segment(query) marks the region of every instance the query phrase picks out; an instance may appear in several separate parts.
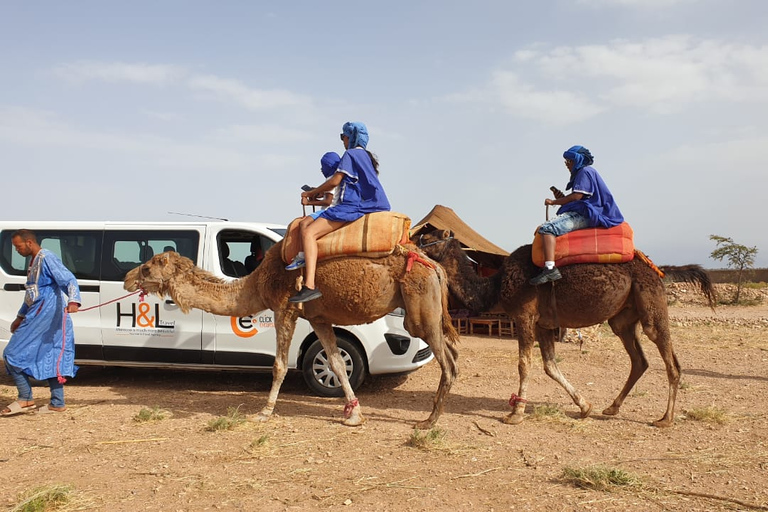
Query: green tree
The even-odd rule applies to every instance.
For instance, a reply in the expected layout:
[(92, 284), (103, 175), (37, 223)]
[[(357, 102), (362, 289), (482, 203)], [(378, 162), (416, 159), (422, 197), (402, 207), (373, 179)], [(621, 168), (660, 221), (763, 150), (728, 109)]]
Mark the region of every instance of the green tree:
[(719, 261), (726, 259), (728, 267), (738, 270), (737, 287), (734, 303), (738, 303), (740, 299), (740, 294), (742, 286), (743, 276), (745, 270), (752, 269), (757, 251), (757, 247), (748, 247), (735, 243), (731, 238), (714, 235), (710, 235), (710, 240), (716, 241), (716, 249), (711, 253), (710, 257)]

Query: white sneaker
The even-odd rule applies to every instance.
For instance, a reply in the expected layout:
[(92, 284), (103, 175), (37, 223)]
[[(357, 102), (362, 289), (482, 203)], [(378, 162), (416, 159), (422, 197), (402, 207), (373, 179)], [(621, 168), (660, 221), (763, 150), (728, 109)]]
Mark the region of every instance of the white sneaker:
[(295, 270), (301, 268), (305, 266), (305, 259), (302, 257), (297, 255), (285, 268), (287, 270)]

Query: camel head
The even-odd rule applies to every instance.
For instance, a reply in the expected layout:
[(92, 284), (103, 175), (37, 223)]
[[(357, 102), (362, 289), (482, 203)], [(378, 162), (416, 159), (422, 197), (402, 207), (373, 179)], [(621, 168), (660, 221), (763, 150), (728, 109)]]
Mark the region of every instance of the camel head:
[(170, 283), (175, 277), (191, 273), (195, 268), (194, 263), (189, 259), (172, 250), (156, 255), (145, 263), (129, 271), (124, 280), (124, 288), (129, 291), (142, 290), (147, 293), (155, 293), (162, 296), (168, 294)]
[(417, 246), (431, 258), (439, 262), (441, 262), (446, 252), (449, 243), (456, 240), (450, 230), (435, 230), (428, 233), (415, 236), (412, 240)]

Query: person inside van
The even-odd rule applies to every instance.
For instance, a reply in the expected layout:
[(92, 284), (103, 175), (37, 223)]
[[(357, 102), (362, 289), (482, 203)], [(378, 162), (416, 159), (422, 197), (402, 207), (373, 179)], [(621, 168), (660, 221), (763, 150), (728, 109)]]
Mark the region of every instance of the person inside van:
[(315, 278), (317, 258), (317, 240), (324, 235), (338, 229), (347, 223), (358, 219), (368, 213), (391, 210), (390, 204), (378, 177), (378, 161), (367, 148), (369, 137), (366, 126), (360, 122), (348, 122), (343, 125), (340, 138), (346, 150), (334, 175), (318, 187), (302, 193), (302, 200), (317, 197), (339, 186), (337, 204), (326, 209), (301, 232), (302, 245), (305, 255), (305, 283), (297, 294), (290, 298), (289, 302), (300, 303), (310, 301), (322, 296), (321, 291), (316, 287)]
[(229, 259), (230, 249), (226, 242), (222, 242), (220, 245), (221, 261), (222, 272), (226, 275), (232, 277), (242, 277), (247, 274), (245, 265), (240, 261), (233, 260)]
[(244, 263), (247, 274), (249, 274), (255, 270), (260, 264), (264, 258), (264, 252), (261, 245), (261, 239), (256, 235), (251, 242), (250, 247), (250, 255), (246, 257)]

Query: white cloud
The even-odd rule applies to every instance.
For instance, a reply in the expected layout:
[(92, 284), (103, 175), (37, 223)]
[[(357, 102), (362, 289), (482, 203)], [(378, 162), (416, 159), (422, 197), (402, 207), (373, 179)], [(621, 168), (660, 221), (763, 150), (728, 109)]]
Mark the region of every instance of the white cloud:
[(312, 103), (309, 97), (297, 94), (284, 90), (263, 90), (250, 88), (238, 80), (220, 78), (212, 75), (201, 75), (190, 78), (186, 84), (192, 89), (212, 94), (218, 98), (235, 102), (251, 110), (258, 110), (270, 108), (301, 106), (308, 106)]
[(621, 40), (602, 45), (564, 46), (546, 48), (539, 44), (519, 50), (514, 55), (513, 64), (493, 71), (485, 87), (468, 92), (449, 95), (442, 99), (459, 102), (496, 102), (513, 116), (529, 119), (536, 119), (548, 124), (561, 125), (585, 119), (614, 107), (629, 108), (657, 114), (669, 114), (701, 102), (768, 103), (768, 46), (755, 46), (712, 40), (700, 40), (687, 36), (670, 36), (634, 42)]
[(79, 83), (92, 80), (99, 80), (109, 82), (129, 82), (142, 84), (163, 85), (174, 82), (186, 73), (185, 69), (179, 66), (138, 63), (110, 62), (79, 61), (72, 63), (62, 64), (54, 68), (54, 74), (70, 82)]
[(497, 99), (509, 113), (522, 118), (538, 120), (551, 125), (566, 125), (577, 120), (581, 121), (600, 113), (603, 109), (580, 93), (566, 90), (543, 91), (537, 90), (531, 85), (523, 82), (516, 73), (500, 71), (495, 73), (491, 81), (490, 87)]
[(638, 42), (616, 41), (606, 45), (588, 45), (576, 47), (558, 47), (547, 52), (525, 51), (519, 55), (518, 62), (534, 67), (533, 72), (546, 80), (560, 80), (567, 76), (575, 88), (588, 84), (593, 94), (600, 94), (615, 105), (648, 108), (663, 112), (682, 108), (691, 103), (705, 101), (741, 101), (768, 100), (768, 96), (763, 92), (768, 84), (768, 72), (763, 72), (768, 62), (768, 47), (758, 47), (725, 43), (721, 41), (699, 41), (687, 36), (671, 36)]
[(278, 169), (294, 164), (295, 156), (271, 154), (265, 151), (255, 156), (247, 145), (234, 146), (219, 144), (215, 139), (202, 144), (192, 140), (183, 142), (165, 137), (127, 134), (113, 134), (84, 130), (68, 125), (49, 112), (15, 107), (0, 107), (0, 143), (6, 142), (16, 147), (28, 147), (43, 151), (52, 149), (56, 151), (84, 150), (94, 153), (109, 153), (122, 159), (129, 158), (151, 162), (154, 167), (178, 169), (228, 170), (237, 171), (263, 167), (267, 164), (273, 169)]

